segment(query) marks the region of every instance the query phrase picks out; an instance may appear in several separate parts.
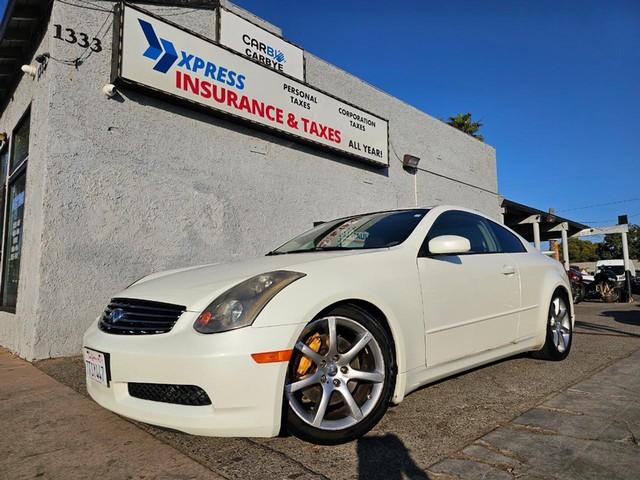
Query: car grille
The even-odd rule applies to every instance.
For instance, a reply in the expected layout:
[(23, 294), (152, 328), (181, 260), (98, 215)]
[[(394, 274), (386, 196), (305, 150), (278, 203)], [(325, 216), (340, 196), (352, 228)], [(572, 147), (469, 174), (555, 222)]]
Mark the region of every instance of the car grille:
[(140, 383), (128, 383), (128, 391), (131, 396), (141, 399), (160, 402), (192, 406), (197, 406), (210, 405), (211, 401), (206, 392), (201, 387), (190, 385), (176, 385), (162, 384)]
[(173, 327), (178, 319), (187, 308), (183, 306), (143, 300), (120, 298), (113, 298), (107, 307), (99, 323), (99, 328), (103, 331), (113, 334), (136, 335), (159, 334), (169, 332)]

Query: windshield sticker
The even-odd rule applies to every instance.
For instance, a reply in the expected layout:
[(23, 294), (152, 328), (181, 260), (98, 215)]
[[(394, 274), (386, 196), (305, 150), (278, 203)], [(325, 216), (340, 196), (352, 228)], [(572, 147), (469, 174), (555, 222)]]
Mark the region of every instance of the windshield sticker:
[(365, 231), (361, 232), (358, 232), (346, 230), (340, 236), (338, 246), (344, 246), (360, 248), (364, 247), (364, 244), (370, 233)]
[[(337, 228), (334, 229), (323, 238), (316, 246), (316, 248), (324, 248), (330, 246), (341, 246), (341, 234), (350, 227), (360, 221), (361, 217), (357, 217), (349, 220), (342, 224)], [(348, 232), (353, 232), (354, 230), (352, 227)]]

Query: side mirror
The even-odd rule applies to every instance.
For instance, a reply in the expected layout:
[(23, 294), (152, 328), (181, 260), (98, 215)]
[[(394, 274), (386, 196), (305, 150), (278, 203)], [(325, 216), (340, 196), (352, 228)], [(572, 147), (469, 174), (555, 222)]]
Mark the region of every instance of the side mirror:
[(450, 235), (441, 235), (428, 242), (429, 252), (432, 254), (438, 255), (455, 254), (468, 253), (471, 249), (470, 241), (466, 238), (460, 236)]

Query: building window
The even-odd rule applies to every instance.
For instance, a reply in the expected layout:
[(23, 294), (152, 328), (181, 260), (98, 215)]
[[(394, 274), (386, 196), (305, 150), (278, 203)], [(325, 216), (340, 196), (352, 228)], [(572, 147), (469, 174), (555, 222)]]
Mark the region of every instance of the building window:
[[(5, 142), (2, 150), (0, 150), (0, 228), (1, 230), (4, 224), (5, 212), (6, 186), (6, 182), (9, 166), (9, 153), (8, 142)], [(0, 237), (0, 261), (2, 258), (3, 244), (2, 237)], [(0, 279), (0, 286), (1, 284), (1, 277)]]
[(12, 310), (16, 308), (22, 250), (22, 246), (27, 164), (29, 153), (29, 141), (30, 115), (28, 111), (12, 134), (9, 159), (4, 152), (0, 157), (2, 161), (1, 169), (2, 177), (2, 199), (7, 201), (3, 209), (4, 238), (2, 256), (2, 307)]

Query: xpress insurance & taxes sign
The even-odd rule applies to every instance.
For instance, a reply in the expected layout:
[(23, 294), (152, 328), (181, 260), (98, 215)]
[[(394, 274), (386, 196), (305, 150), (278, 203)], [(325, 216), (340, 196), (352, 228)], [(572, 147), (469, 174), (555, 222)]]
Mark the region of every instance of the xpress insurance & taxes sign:
[(246, 59), (208, 40), (131, 6), (121, 5), (118, 55), (116, 79), (124, 83), (144, 87), (236, 118), (255, 123), (282, 133), (338, 151), (379, 166), (388, 166), (388, 123), (384, 119), (342, 102), (304, 84), (283, 76), (268, 68)]

